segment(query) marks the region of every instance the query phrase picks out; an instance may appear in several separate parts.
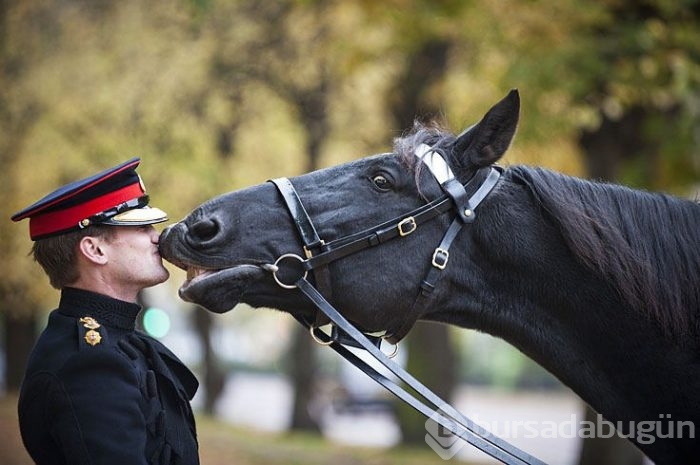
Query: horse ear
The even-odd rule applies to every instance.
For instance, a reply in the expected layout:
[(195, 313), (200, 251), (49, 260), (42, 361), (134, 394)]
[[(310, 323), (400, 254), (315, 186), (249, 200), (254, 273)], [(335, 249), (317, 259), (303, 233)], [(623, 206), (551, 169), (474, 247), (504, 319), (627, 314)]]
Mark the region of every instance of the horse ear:
[(487, 166), (498, 161), (508, 148), (514, 136), (519, 119), (520, 101), (518, 90), (513, 89), (500, 101), (489, 110), (478, 124), (471, 127), (457, 137), (454, 147), (454, 156), (477, 167)]

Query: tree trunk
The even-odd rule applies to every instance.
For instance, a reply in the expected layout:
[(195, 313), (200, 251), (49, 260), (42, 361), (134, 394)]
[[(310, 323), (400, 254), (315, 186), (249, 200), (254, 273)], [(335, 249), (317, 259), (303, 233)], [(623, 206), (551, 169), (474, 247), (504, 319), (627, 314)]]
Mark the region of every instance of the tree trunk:
[(655, 184), (656, 162), (659, 146), (658, 142), (645, 138), (645, 122), (648, 116), (648, 111), (640, 107), (634, 107), (616, 120), (604, 116), (600, 126), (594, 131), (583, 131), (579, 138), (579, 144), (583, 151), (585, 164), (588, 176), (593, 179), (611, 182), (619, 182), (627, 164), (634, 165), (634, 160), (643, 167), (639, 177), (640, 186), (651, 187)]
[[(406, 68), (388, 96), (389, 107), (391, 111), (397, 128), (403, 131), (410, 129), (415, 119), (431, 120), (441, 114), (436, 104), (430, 97), (432, 88), (442, 81), (446, 72), (449, 43), (443, 40), (432, 38), (426, 40), (416, 52), (407, 59)], [(442, 398), (449, 402), (456, 381), (455, 373), (456, 357), (450, 342), (448, 327), (444, 325), (418, 322), (405, 339), (408, 350), (407, 370)], [(425, 445), (425, 418), (406, 404), (397, 403), (397, 412), (404, 442), (419, 445)]]
[(301, 325), (295, 325), (290, 356), (289, 373), (294, 387), (293, 410), (292, 415), (291, 428), (296, 430), (319, 431), (319, 427), (316, 421), (310, 414), (309, 405), (314, 394), (315, 369), (316, 365), (314, 350), (314, 343), (309, 334)]
[[(408, 352), (407, 370), (442, 399), (449, 402), (453, 392), (456, 381), (455, 371), (456, 359), (449, 336), (447, 325), (428, 322), (418, 322), (411, 331), (405, 340)], [(404, 444), (425, 445), (426, 428), (425, 424), (427, 420), (424, 416), (405, 403), (399, 403), (397, 409)]]
[(194, 311), (194, 319), (195, 327), (199, 336), (203, 351), (203, 361), (204, 397), (204, 405), (203, 409), (206, 414), (212, 415), (217, 400), (222, 392), (225, 380), (225, 374), (220, 367), (218, 358), (211, 344), (211, 331), (213, 315), (204, 308), (198, 307)]
[(10, 391), (15, 391), (19, 389), (23, 378), (30, 352), (36, 340), (37, 334), (37, 320), (35, 314), (19, 316), (3, 312), (3, 325), (5, 337), (4, 341), (6, 373), (6, 388)]
[(407, 58), (406, 68), (393, 87), (388, 96), (388, 105), (398, 129), (403, 131), (411, 128), (415, 119), (430, 120), (441, 114), (436, 102), (431, 99), (431, 89), (442, 82), (445, 76), (446, 72), (449, 43), (443, 40), (435, 39), (429, 39), (412, 55)]
[[(297, 326), (293, 334), (290, 365), (290, 374), (294, 387), (294, 399), (291, 428), (300, 430), (313, 431), (320, 431), (320, 427), (315, 419), (310, 415), (309, 406), (315, 394), (315, 373), (317, 364), (314, 351), (315, 345), (308, 332), (301, 326)], [(328, 104), (330, 77), (322, 64), (321, 77), (311, 89), (297, 92), (295, 103), (306, 131), (306, 152), (307, 156), (306, 169), (309, 173), (320, 168), (319, 162), (323, 144), (329, 132), (329, 124), (327, 108)], [(332, 301), (332, 295), (327, 295), (327, 290), (325, 297)]]

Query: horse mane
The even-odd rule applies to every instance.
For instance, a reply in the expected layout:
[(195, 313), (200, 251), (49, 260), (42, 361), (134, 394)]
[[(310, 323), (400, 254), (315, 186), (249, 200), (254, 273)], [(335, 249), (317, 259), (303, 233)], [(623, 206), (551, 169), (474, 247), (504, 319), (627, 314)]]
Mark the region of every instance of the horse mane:
[[(543, 210), (555, 222), (572, 253), (582, 264), (600, 275), (614, 286), (623, 301), (646, 316), (657, 321), (663, 333), (670, 337), (683, 337), (700, 332), (700, 322), (696, 314), (700, 305), (700, 249), (700, 204), (666, 195), (630, 189), (619, 185), (594, 182), (567, 176), (544, 169), (524, 166), (515, 166), (506, 170), (511, 178), (527, 187)], [(394, 150), (408, 168), (415, 172), (417, 186), (422, 165), (413, 154), (420, 144), (425, 143), (448, 158), (455, 172), (462, 168), (460, 161), (450, 156), (456, 137), (434, 122), (428, 125), (416, 122), (410, 132), (402, 137), (394, 139)]]
[(670, 337), (686, 337), (697, 330), (697, 310), (700, 305), (700, 288), (697, 281), (700, 276), (700, 232), (700, 204), (662, 194), (654, 194), (617, 185), (586, 181), (539, 168), (515, 166), (508, 170), (512, 179), (526, 186), (544, 211), (554, 221), (573, 254), (588, 268), (599, 273), (611, 283), (625, 302), (631, 307), (658, 321), (665, 334)]

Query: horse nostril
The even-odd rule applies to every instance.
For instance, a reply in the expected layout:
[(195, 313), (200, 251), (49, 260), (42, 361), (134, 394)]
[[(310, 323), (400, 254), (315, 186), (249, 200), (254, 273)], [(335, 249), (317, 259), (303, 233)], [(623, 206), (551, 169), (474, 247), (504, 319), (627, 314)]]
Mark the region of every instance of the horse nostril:
[(205, 219), (196, 222), (191, 226), (189, 228), (189, 235), (198, 240), (203, 242), (208, 241), (214, 238), (218, 233), (220, 229), (218, 224), (215, 220), (211, 219)]

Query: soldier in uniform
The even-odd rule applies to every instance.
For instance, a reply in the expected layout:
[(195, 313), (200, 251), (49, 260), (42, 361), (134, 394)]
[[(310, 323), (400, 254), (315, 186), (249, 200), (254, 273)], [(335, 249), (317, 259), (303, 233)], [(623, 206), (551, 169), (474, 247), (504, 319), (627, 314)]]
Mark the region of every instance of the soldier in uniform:
[(36, 464), (160, 464), (198, 464), (198, 444), (190, 402), (198, 386), (197, 380), (172, 352), (158, 341), (134, 329), (140, 308), (136, 295), (143, 289), (165, 281), (169, 275), (158, 252), (158, 234), (152, 225), (168, 220), (164, 211), (149, 206), (144, 186), (135, 170), (141, 160), (135, 158), (113, 168), (61, 188), (12, 216), (14, 222), (28, 218), (34, 258), (44, 269), (52, 286), (62, 291), (58, 308), (51, 312), (48, 321), (31, 354), (21, 389), (18, 408), (21, 434), (26, 448)]

